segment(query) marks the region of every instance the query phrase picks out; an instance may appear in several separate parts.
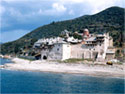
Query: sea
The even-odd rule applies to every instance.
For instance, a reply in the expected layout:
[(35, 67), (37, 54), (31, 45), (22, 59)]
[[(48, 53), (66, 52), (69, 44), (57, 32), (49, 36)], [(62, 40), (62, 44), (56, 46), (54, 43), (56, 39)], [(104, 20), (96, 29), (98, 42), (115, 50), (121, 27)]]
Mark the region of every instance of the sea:
[[(72, 74), (57, 73), (43, 72), (38, 72), (26, 71), (8, 70), (4, 69), (0, 69), (1, 73), (0, 77), (1, 79), (0, 83), (1, 87), (1, 94), (39, 94), (65, 94), (67, 93), (72, 94), (76, 94), (80, 93), (81, 94), (88, 94), (86, 93), (93, 94), (103, 94), (107, 93), (112, 94), (124, 94), (124, 78), (100, 77), (86, 76), (88, 75)], [(4, 59), (0, 58), (1, 64), (2, 65), (6, 63), (12, 63), (11, 60), (7, 59)]]

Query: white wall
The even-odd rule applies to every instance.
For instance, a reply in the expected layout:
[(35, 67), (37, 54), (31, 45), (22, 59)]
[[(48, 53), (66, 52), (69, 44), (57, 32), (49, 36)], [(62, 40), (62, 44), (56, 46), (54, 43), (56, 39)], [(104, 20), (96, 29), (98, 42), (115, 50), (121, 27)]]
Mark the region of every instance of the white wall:
[(63, 49), (63, 45), (61, 44), (55, 44), (54, 46), (49, 53), (48, 60), (62, 60), (62, 59), (63, 53), (62, 55), (63, 52), (62, 47)]
[(63, 55), (62, 60), (69, 59), (71, 56), (71, 48), (70, 44), (62, 44), (63, 46)]
[(112, 47), (113, 47), (113, 41), (112, 37), (109, 41), (109, 46)]

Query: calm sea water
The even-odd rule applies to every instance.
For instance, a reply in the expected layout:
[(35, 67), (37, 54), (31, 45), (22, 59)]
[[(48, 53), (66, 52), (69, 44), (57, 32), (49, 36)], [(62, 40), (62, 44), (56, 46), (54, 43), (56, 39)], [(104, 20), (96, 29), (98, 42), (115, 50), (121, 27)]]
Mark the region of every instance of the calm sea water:
[[(17, 93), (22, 93), (20, 94), (29, 93), (27, 94), (35, 93), (39, 94), (44, 93), (50, 93), (54, 94), (54, 93), (58, 94), (65, 93), (86, 93), (109, 93), (111, 94), (116, 93), (116, 94), (120, 93), (124, 94), (124, 79), (116, 78), (111, 78), (93, 77), (83, 75), (73, 74), (50, 73), (40, 72), (35, 72), (21, 71), (3, 70), (2, 68), (1, 73), (1, 92), (4, 93), (12, 93), (10, 94)], [(6, 63), (6, 59), (1, 59), (2, 64), (5, 63)]]

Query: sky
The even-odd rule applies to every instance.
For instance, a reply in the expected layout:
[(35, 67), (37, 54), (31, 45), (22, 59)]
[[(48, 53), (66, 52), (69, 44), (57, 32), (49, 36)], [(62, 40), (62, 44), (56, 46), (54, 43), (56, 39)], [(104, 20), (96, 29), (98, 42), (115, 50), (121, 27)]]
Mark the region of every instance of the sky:
[(35, 29), (46, 24), (48, 24), (54, 21), (60, 21), (72, 19), (78, 17), (85, 15), (90, 15), (95, 14), (107, 8), (114, 6), (124, 7), (125, 2), (123, 1), (125, 0), (0, 0), (0, 40), (2, 43), (7, 42), (15, 40), (21, 37)]

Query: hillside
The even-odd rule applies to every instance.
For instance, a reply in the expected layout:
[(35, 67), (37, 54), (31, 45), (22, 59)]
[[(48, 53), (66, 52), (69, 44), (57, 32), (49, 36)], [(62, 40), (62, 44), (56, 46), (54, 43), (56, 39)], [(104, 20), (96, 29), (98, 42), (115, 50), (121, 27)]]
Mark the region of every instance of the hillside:
[(97, 33), (101, 32), (108, 31), (113, 38), (114, 40), (114, 46), (116, 46), (121, 47), (123, 44), (123, 40), (124, 22), (124, 9), (119, 7), (111, 7), (94, 15), (90, 15), (82, 16), (81, 17), (70, 20), (63, 21), (57, 22), (53, 22), (47, 25), (42, 26), (32, 31), (21, 38), (15, 41), (6, 43), (1, 45), (1, 51), (2, 54), (9, 53), (20, 53), (22, 49), (29, 50), (31, 50), (33, 44), (37, 39), (45, 37), (50, 37), (57, 36), (65, 29), (66, 29), (73, 32), (76, 31), (80, 32), (81, 29), (88, 28), (91, 34), (92, 33)]

